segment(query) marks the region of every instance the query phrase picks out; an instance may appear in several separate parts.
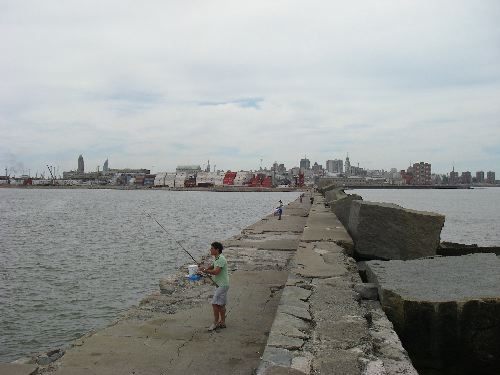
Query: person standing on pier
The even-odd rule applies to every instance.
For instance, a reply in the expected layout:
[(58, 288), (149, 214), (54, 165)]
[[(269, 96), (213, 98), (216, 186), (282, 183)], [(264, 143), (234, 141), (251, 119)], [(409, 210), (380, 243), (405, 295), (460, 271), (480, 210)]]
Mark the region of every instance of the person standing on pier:
[(212, 265), (207, 268), (201, 266), (199, 270), (209, 275), (213, 275), (213, 280), (217, 287), (212, 298), (212, 304), (214, 320), (213, 324), (208, 329), (209, 331), (213, 331), (219, 328), (226, 328), (225, 319), (226, 314), (227, 294), (229, 287), (229, 283), (228, 268), (226, 259), (222, 253), (223, 249), (223, 245), (219, 242), (213, 242), (210, 249), (210, 253), (214, 258)]
[(278, 216), (278, 220), (282, 220), (281, 219), (283, 208), (283, 204), (281, 200), (279, 200), (279, 204), (277, 208), (276, 208)]

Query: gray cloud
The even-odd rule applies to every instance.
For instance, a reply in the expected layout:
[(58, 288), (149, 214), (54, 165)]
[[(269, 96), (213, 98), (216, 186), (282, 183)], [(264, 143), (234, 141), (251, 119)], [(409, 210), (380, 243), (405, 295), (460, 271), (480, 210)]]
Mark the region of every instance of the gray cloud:
[[(208, 158), (222, 168), (258, 168), (262, 156), (265, 166), (277, 160), (293, 167), (304, 154), (324, 165), (326, 159), (345, 157), (348, 151), (353, 161), (372, 168), (405, 168), (409, 161), (426, 160), (442, 171), (448, 171), (454, 163), (470, 170), (493, 169), (500, 164), (498, 152), (500, 101), (500, 4), (496, 1), (392, 1), (364, 2), (316, 1), (230, 2), (221, 0), (180, 2), (86, 1), (61, 2), (52, 0), (42, 2), (5, 0), (0, 2), (0, 79), (0, 132), (10, 154), (33, 169), (42, 169), (48, 163), (74, 170), (77, 156), (83, 152), (87, 165), (100, 165), (108, 156), (113, 166), (153, 166), (160, 170), (173, 170), (177, 164), (204, 163)], [(0, 155), (0, 163), (11, 163), (5, 153)]]

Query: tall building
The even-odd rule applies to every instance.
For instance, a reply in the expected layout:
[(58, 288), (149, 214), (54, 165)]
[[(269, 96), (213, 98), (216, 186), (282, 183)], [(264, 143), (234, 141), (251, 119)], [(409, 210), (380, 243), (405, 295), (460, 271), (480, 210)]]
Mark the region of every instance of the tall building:
[(420, 163), (414, 163), (413, 166), (413, 175), (412, 184), (415, 185), (430, 185), (431, 183), (431, 164), (422, 162), (418, 162)]
[(78, 167), (77, 172), (80, 173), (84, 173), (84, 162), (83, 157), (81, 154), (78, 159)]
[(300, 168), (304, 170), (309, 170), (310, 168), (310, 160), (306, 158), (300, 160)]
[(461, 183), (466, 184), (470, 184), (472, 181), (472, 176), (470, 171), (464, 171), (466, 172), (462, 172), (461, 179)]
[(476, 182), (481, 183), (485, 182), (484, 181), (484, 176), (485, 178), (484, 171), (479, 171), (477, 172), (476, 173)]
[(495, 184), (495, 172), (492, 171), (488, 171), (487, 174), (487, 182), (491, 184)]
[(326, 163), (326, 168), (328, 172), (333, 173), (343, 173), (343, 161), (339, 159), (334, 159), (336, 160), (327, 160)]
[(107, 158), (103, 165), (103, 172), (108, 172), (109, 170), (108, 160)]
[(344, 166), (345, 164), (345, 172), (346, 176), (350, 176), (351, 172), (351, 167), (350, 160), (348, 156), (347, 154), (346, 158)]
[(454, 166), (452, 172), (450, 172), (449, 183), (452, 184), (457, 184), (459, 181), (459, 176), (458, 172), (454, 172)]

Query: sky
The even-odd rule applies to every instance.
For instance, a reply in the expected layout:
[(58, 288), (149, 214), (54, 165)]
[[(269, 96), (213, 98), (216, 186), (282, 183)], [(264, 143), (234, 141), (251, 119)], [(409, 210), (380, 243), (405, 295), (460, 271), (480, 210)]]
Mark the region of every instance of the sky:
[(328, 1), (264, 0), (245, 1), (149, 0), (140, 1), (120, 0), (0, 0), (0, 167), (14, 174), (46, 172), (49, 164), (59, 171), (76, 170), (78, 155), (83, 154), (86, 171), (94, 171), (108, 159), (110, 168), (148, 168), (154, 172), (175, 170), (176, 165), (209, 163), (219, 169), (248, 170), (283, 162), (287, 168), (296, 167), (304, 156), (325, 166), (327, 159), (344, 159), (348, 153), (352, 164), (369, 169), (406, 169), (412, 162), (431, 162), (433, 172), (466, 171), (500, 171), (500, 0), (420, 0)]

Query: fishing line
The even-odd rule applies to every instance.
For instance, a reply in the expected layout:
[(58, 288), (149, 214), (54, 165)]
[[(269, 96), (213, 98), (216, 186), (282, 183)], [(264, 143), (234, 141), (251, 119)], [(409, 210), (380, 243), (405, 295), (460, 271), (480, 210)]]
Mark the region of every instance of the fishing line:
[(165, 232), (169, 238), (179, 245), (183, 251), (187, 253), (196, 264), (198, 263), (194, 257), (186, 250), (182, 244), (170, 235), (170, 234), (162, 224), (151, 214), (144, 211), (144, 214), (155, 221)]
[[(144, 214), (155, 221), (165, 232), (169, 238), (179, 245), (191, 258), (197, 265), (198, 263), (194, 257), (186, 250), (182, 244), (170, 235), (170, 234), (164, 226), (151, 214), (144, 211)], [(208, 278), (214, 285), (218, 286), (215, 282), (210, 275), (203, 273), (202, 276), (204, 277), (208, 277)]]

